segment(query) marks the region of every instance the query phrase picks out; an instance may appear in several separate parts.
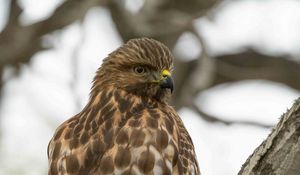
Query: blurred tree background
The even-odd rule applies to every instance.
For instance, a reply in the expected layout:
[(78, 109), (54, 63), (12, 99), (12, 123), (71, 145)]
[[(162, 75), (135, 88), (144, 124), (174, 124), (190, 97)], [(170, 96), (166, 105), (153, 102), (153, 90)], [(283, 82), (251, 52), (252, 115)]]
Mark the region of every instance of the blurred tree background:
[(206, 175), (229, 175), (236, 174), (246, 159), (267, 135), (280, 116), (293, 102), (299, 95), (300, 85), (300, 44), (300, 2), (295, 0), (124, 0), (18, 0), (0, 0), (0, 130), (0, 174), (47, 174), (47, 160), (46, 151), (48, 142), (56, 127), (63, 121), (80, 111), (87, 101), (93, 75), (104, 57), (129, 39), (140, 37), (151, 37), (164, 43), (172, 50), (175, 57), (175, 92), (171, 102), (180, 113), (194, 140), (202, 173)]

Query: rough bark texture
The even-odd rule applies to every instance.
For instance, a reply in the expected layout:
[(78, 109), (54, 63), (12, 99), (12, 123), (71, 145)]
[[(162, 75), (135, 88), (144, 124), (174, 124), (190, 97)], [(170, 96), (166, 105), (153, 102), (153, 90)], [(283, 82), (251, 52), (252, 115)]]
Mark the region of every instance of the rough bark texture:
[(238, 175), (299, 175), (300, 173), (300, 99), (297, 99), (292, 108), (287, 111), (281, 118), (280, 121), (268, 137), (254, 152), (247, 160), (240, 171)]

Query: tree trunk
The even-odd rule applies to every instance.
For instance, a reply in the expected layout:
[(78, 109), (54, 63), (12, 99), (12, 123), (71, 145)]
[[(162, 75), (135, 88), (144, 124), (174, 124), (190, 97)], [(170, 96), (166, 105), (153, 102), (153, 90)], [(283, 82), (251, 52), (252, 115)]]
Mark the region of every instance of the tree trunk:
[(290, 109), (281, 117), (280, 121), (268, 137), (254, 152), (247, 160), (242, 167), (238, 175), (300, 175), (300, 98), (296, 100), (292, 108)]

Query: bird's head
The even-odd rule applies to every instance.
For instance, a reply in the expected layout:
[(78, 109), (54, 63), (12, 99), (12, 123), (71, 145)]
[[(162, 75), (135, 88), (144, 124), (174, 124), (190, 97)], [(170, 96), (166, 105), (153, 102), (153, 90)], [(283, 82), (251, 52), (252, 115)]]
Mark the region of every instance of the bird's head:
[(174, 86), (172, 78), (173, 61), (173, 57), (169, 49), (163, 44), (155, 40), (146, 38), (142, 38), (138, 39), (133, 39), (128, 41), (128, 42), (105, 58), (102, 65), (97, 73), (94, 86), (110, 86), (124, 90), (135, 95), (153, 98), (160, 101), (163, 101), (167, 99), (173, 91)]

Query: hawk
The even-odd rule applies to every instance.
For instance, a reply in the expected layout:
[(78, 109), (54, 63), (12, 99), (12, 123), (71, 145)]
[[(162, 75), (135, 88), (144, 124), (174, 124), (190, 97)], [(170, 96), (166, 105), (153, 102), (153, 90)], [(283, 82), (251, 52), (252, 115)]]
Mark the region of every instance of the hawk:
[(59, 126), (49, 144), (48, 149), (49, 168), (48, 175), (136, 175), (140, 174), (163, 175), (173, 174), (178, 175), (200, 175), (199, 169), (192, 141), (178, 114), (167, 102), (173, 90), (173, 81), (171, 77), (173, 66), (173, 56), (165, 45), (153, 39), (146, 38), (132, 39), (105, 58), (94, 79), (89, 101), (82, 111)]

